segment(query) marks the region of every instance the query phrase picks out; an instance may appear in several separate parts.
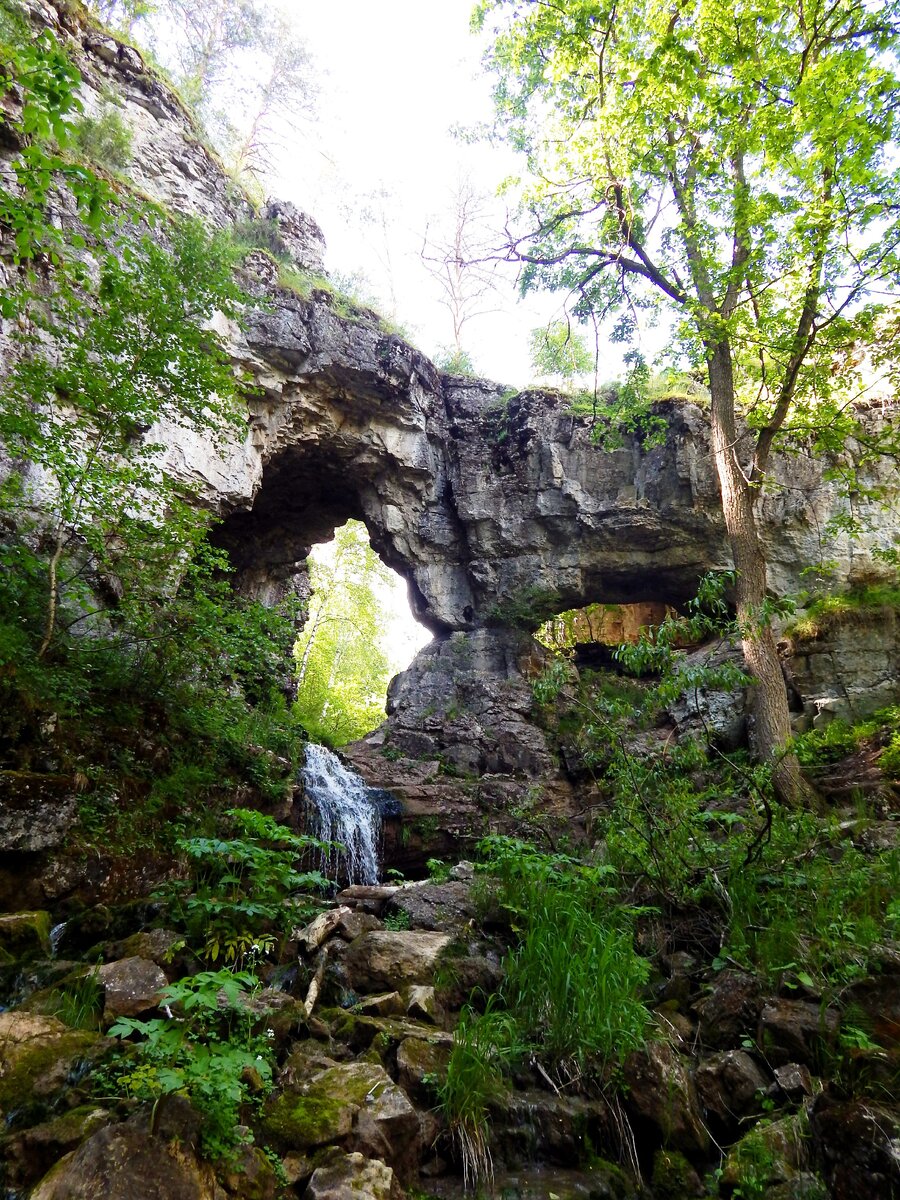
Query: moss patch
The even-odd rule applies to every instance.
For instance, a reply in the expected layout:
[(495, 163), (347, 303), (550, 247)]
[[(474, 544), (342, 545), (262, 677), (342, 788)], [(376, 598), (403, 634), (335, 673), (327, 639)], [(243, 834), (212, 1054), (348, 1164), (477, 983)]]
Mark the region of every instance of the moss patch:
[(267, 1103), (263, 1111), (262, 1126), (264, 1133), (293, 1149), (305, 1150), (341, 1140), (349, 1134), (357, 1107), (344, 1101), (320, 1095), (301, 1095), (288, 1090)]

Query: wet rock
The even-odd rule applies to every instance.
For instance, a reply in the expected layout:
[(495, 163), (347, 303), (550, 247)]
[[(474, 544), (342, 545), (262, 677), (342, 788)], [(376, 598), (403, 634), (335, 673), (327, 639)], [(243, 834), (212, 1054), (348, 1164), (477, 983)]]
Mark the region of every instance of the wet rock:
[(103, 965), (96, 970), (95, 976), (104, 989), (104, 1019), (109, 1020), (122, 1016), (138, 1016), (155, 1008), (168, 981), (162, 969), (150, 960), (138, 957), (132, 957)]
[(360, 992), (371, 991), (381, 988), (398, 989), (410, 984), (428, 983), (432, 979), (441, 953), (450, 943), (450, 936), (441, 933), (421, 931), (384, 931), (366, 933), (352, 943), (344, 960), (346, 975), (351, 987)]
[(0, 916), (0, 956), (6, 956), (6, 961), (25, 959), (51, 955), (50, 932), (50, 915), (44, 911), (29, 911)]
[(450, 1045), (413, 1037), (402, 1040), (396, 1050), (397, 1081), (407, 1094), (420, 1103), (431, 1106), (435, 1103), (437, 1086), (446, 1078), (446, 1071), (451, 1049)]
[(830, 1187), (830, 1195), (835, 1200), (894, 1200), (900, 1193), (900, 1110), (860, 1099), (843, 1100), (823, 1093), (814, 1102), (810, 1119), (811, 1135)]
[(362, 1153), (356, 1152), (344, 1156), (335, 1164), (318, 1168), (311, 1177), (304, 1200), (390, 1200), (394, 1182), (394, 1172), (384, 1163), (376, 1159), (368, 1161)]
[(624, 1079), (628, 1088), (627, 1107), (633, 1116), (654, 1130), (658, 1141), (667, 1148), (681, 1151), (690, 1157), (703, 1157), (709, 1149), (709, 1134), (703, 1121), (700, 1103), (687, 1060), (683, 1058), (666, 1042), (652, 1042), (644, 1049), (632, 1052), (624, 1063)]
[(711, 1049), (729, 1049), (740, 1043), (743, 1037), (756, 1035), (758, 1021), (763, 1002), (761, 986), (757, 979), (743, 972), (732, 970), (725, 970), (718, 975), (709, 994), (694, 1005), (699, 1018), (699, 1032), (702, 1043)]
[(820, 1004), (808, 1001), (777, 998), (766, 1003), (760, 1014), (757, 1042), (768, 1061), (774, 1065), (784, 1065), (791, 1062), (812, 1065), (818, 1061), (822, 1052), (834, 1044), (841, 1019), (834, 1009), (822, 1009)]
[(416, 1174), (422, 1148), (419, 1116), (401, 1087), (392, 1083), (367, 1098), (365, 1106), (360, 1110), (349, 1148), (361, 1152), (368, 1158), (381, 1160), (393, 1169), (401, 1183), (408, 1184)]
[(143, 1112), (124, 1124), (107, 1127), (94, 1134), (76, 1150), (61, 1160), (44, 1178), (32, 1193), (31, 1200), (218, 1200), (215, 1178), (211, 1167), (199, 1160), (195, 1151), (200, 1120), (179, 1097), (169, 1097), (157, 1107), (153, 1118)]
[(715, 1122), (720, 1133), (734, 1133), (743, 1117), (761, 1113), (761, 1099), (769, 1085), (769, 1079), (751, 1056), (741, 1049), (718, 1053), (702, 1060), (695, 1070), (695, 1082), (700, 1099), (707, 1116)]

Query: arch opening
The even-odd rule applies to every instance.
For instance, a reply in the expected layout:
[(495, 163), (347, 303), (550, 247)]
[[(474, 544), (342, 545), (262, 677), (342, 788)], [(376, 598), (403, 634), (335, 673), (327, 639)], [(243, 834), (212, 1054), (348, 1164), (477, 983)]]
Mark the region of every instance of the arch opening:
[(385, 719), (385, 703), (391, 678), (407, 667), (416, 653), (431, 639), (431, 634), (415, 619), (409, 602), (407, 582), (387, 565), (373, 547), (368, 530), (360, 520), (350, 519), (335, 529), (332, 538), (315, 546), (307, 559), (310, 587), (307, 619), (294, 649), (297, 666), (297, 704), (302, 721), (312, 738), (335, 748), (356, 740), (373, 731)]

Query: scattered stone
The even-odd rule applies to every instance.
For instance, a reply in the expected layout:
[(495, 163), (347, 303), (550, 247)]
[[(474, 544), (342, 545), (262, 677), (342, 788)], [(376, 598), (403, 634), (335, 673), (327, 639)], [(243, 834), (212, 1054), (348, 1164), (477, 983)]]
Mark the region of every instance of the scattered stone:
[(382, 1016), (401, 1016), (407, 1011), (400, 993), (397, 990), (377, 995), (364, 997), (353, 1007), (363, 1015)]
[(709, 1134), (704, 1123), (697, 1091), (686, 1061), (668, 1043), (651, 1041), (646, 1048), (631, 1053), (624, 1063), (624, 1079), (628, 1089), (626, 1104), (630, 1112), (655, 1130), (660, 1143), (669, 1148), (681, 1151), (689, 1156), (702, 1158), (709, 1150)]
[(798, 1102), (807, 1097), (812, 1096), (814, 1088), (810, 1072), (806, 1066), (798, 1063), (790, 1063), (775, 1068), (773, 1074), (778, 1089), (790, 1102)]
[(385, 928), (382, 922), (372, 914), (360, 911), (349, 911), (342, 919), (336, 930), (337, 935), (347, 942), (351, 942), (364, 933)]
[(163, 968), (171, 967), (179, 951), (186, 945), (184, 936), (173, 931), (162, 928), (158, 928), (139, 932), (123, 940), (112, 943), (106, 948), (105, 957), (110, 961), (135, 957), (148, 960)]
[(358, 992), (374, 991), (380, 988), (397, 989), (409, 984), (426, 983), (432, 979), (441, 953), (452, 940), (446, 934), (424, 931), (392, 931), (382, 930), (364, 934), (352, 943), (344, 960), (344, 966), (350, 986)]
[(766, 1003), (760, 1014), (757, 1041), (767, 1060), (775, 1066), (793, 1062), (808, 1065), (814, 1064), (822, 1051), (835, 1043), (840, 1022), (839, 1014), (833, 1009), (822, 1009), (820, 1004), (808, 1001), (777, 998)]
[(109, 1020), (122, 1016), (139, 1016), (157, 1007), (162, 993), (168, 983), (165, 973), (154, 961), (138, 957), (132, 957), (100, 966), (94, 974), (104, 990), (104, 1019)]
[(394, 1172), (384, 1163), (376, 1159), (367, 1161), (362, 1153), (355, 1152), (345, 1156), (335, 1164), (318, 1168), (311, 1176), (304, 1200), (390, 1200), (392, 1189), (394, 1185)]
[(51, 849), (63, 844), (78, 819), (78, 809), (71, 778), (65, 776), (19, 771), (1, 771), (0, 776), (0, 852), (34, 853)]

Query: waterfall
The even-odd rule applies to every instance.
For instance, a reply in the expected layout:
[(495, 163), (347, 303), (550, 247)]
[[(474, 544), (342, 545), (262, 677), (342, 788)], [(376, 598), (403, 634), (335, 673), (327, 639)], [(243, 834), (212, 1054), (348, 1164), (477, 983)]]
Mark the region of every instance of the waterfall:
[(374, 884), (378, 882), (378, 857), (377, 848), (381, 822), (381, 815), (378, 805), (374, 803), (368, 787), (360, 777), (346, 768), (335, 754), (321, 745), (311, 743), (307, 747), (305, 764), (300, 773), (313, 816), (312, 835), (323, 841), (340, 843), (343, 848), (326, 854), (322, 869), (333, 876), (342, 870), (349, 884)]

